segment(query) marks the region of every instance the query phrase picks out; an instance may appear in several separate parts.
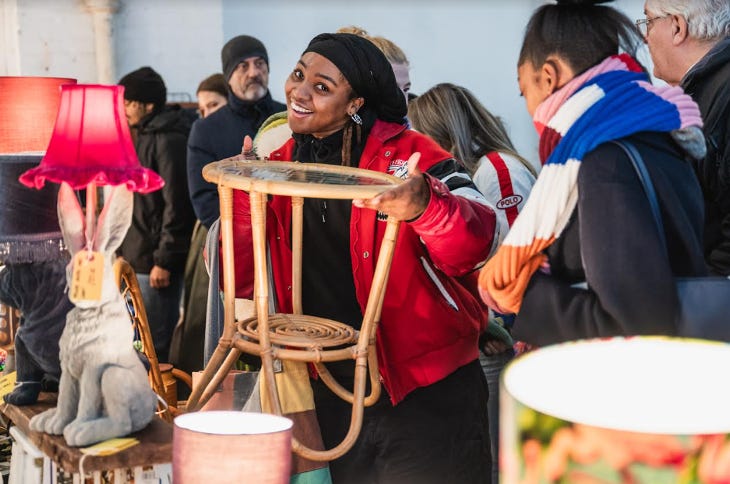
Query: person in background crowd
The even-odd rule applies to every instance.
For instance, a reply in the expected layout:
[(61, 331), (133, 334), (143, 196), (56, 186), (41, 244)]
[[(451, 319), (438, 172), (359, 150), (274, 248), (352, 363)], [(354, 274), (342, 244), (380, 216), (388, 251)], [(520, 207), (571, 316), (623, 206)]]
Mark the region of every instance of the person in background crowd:
[[(185, 265), (184, 278), (183, 305), (183, 317), (175, 329), (172, 339), (170, 354), (170, 361), (177, 367), (189, 373), (200, 370), (203, 366), (202, 342), (204, 338), (204, 330), (208, 292), (209, 276), (201, 254), (207, 234), (207, 229), (197, 220), (193, 229), (190, 248)], [(201, 118), (205, 118), (227, 104), (229, 90), (224, 76), (220, 73), (215, 73), (201, 81), (196, 92), (198, 103), (198, 113)], [(185, 399), (185, 388), (179, 388), (179, 396)]]
[(386, 38), (379, 36), (372, 36), (365, 30), (356, 26), (338, 28), (338, 33), (348, 33), (361, 36), (369, 40), (381, 50), (389, 62), (393, 70), (397, 84), (406, 97), (407, 101), (411, 99), (411, 96), (416, 97), (410, 93), (411, 86), (410, 73), (410, 63), (405, 53), (398, 45)]
[[(376, 211), (403, 219), (377, 333), (379, 369), (384, 388), (379, 401), (365, 409), (362, 430), (352, 450), (329, 464), (334, 483), (490, 483), (490, 450), (486, 404), (489, 390), (478, 362), (477, 338), (487, 319), (476, 295), (462, 284), (461, 278), (470, 275), (489, 256), (496, 218), (462, 166), (431, 139), (406, 127), (407, 104), (386, 57), (371, 41), (351, 33), (319, 34), (308, 45), (285, 84), (288, 120), (293, 135), (282, 147), (270, 153), (269, 159), (361, 167), (404, 177), (405, 183), (372, 199), (360, 201), (304, 199), (302, 299), (304, 314), (336, 320), (360, 328), (372, 276), (372, 258), (383, 236), (384, 220)], [(249, 198), (243, 191), (234, 192), (234, 239), (237, 297), (251, 297), (253, 274), (250, 224), (245, 222), (249, 213)], [(318, 419), (326, 447), (331, 448), (342, 439), (350, 420), (351, 406), (328, 390), (319, 380), (312, 380)], [(290, 229), (276, 221), (267, 232), (277, 306), (281, 312), (291, 312), (291, 295), (287, 282), (291, 277), (291, 266), (285, 262)], [(289, 220), (291, 208), (285, 197), (271, 196), (268, 207), (271, 220)], [(328, 364), (331, 373), (346, 387), (352, 388), (353, 363)]]
[[(217, 186), (203, 179), (202, 170), (205, 165), (241, 153), (244, 137), (253, 137), (263, 122), (271, 115), (286, 110), (285, 105), (272, 99), (268, 88), (269, 78), (269, 59), (265, 46), (256, 38), (246, 35), (239, 35), (229, 40), (221, 49), (221, 60), (224, 79), (228, 89), (226, 105), (193, 123), (187, 148), (187, 171), (190, 199), (200, 225), (195, 232), (195, 239), (192, 244), (188, 274), (193, 273), (191, 296), (200, 301), (207, 289), (209, 278), (203, 262), (202, 250), (211, 224), (219, 218), (219, 204)], [(182, 369), (191, 372), (203, 368), (205, 349), (205, 306), (193, 309), (176, 330), (172, 364)], [(211, 324), (221, 325), (221, 321), (215, 321)]]
[[(515, 339), (538, 346), (584, 338), (650, 334), (675, 334), (679, 306), (674, 276), (697, 276), (706, 274), (702, 253), (703, 196), (686, 156), (701, 158), (705, 151), (699, 107), (679, 88), (652, 86), (644, 69), (633, 57), (642, 41), (632, 22), (614, 8), (591, 1), (562, 1), (537, 8), (527, 26), (517, 68), (519, 86), (539, 135), (539, 154), (543, 167), (526, 204), (499, 249), (480, 272), (479, 284), (482, 297), (495, 312), (517, 314), (512, 331)], [(613, 140), (629, 141), (644, 159), (664, 220), (666, 248), (660, 237), (648, 198), (627, 154)]]
[(184, 171), (187, 139), (190, 129), (189, 118), (179, 105), (166, 106), (166, 87), (161, 76), (150, 67), (142, 67), (124, 76), (118, 83), (124, 87), (125, 112), (139, 160), (142, 166), (152, 169), (164, 179), (165, 185), (161, 190), (147, 194), (135, 193), (132, 224), (118, 251), (130, 264), (137, 274), (157, 355), (160, 361), (167, 361), (172, 334), (180, 316), (180, 302), (183, 286), (183, 270), (189, 247), (194, 218), (188, 195), (187, 179)]
[[(518, 155), (500, 119), (491, 114), (467, 88), (448, 83), (440, 83), (409, 102), (408, 115), (414, 129), (434, 139), (443, 148), (463, 163), (478, 189), (494, 209), (497, 221), (493, 238), (493, 253), (502, 241), (527, 199), (535, 181), (535, 171), (528, 161)], [(514, 356), (511, 338), (504, 326), (505, 316), (490, 317), (489, 326), (480, 339), (480, 362), (489, 386), (489, 400), (488, 404), (492, 460), (492, 482), (498, 482), (499, 414), (499, 376), (506, 363)]]
[(448, 83), (440, 83), (409, 103), (408, 114), (414, 129), (434, 139), (440, 146), (454, 155), (456, 159), (462, 162), (479, 190), (496, 210), (498, 224), (494, 240), (494, 250), (502, 242), (514, 220), (526, 201), (536, 177), (535, 170), (529, 162), (517, 154), (501, 120), (488, 111), (467, 88)]
[(224, 76), (220, 73), (216, 73), (202, 80), (199, 85), (196, 93), (198, 104), (198, 110), (201, 118), (205, 118), (227, 104), (228, 100), (228, 87)]
[(695, 162), (694, 167), (704, 194), (705, 208), (704, 249), (706, 263), (710, 272), (719, 275), (730, 275), (730, 2), (726, 0), (646, 0), (645, 5), (645, 18), (635, 21), (643, 34), (654, 64), (654, 75), (672, 85), (679, 85), (698, 103), (704, 122), (704, 132), (707, 143), (707, 154), (704, 160)]
[(211, 115), (196, 121), (193, 125), (188, 142), (187, 161), (188, 180), (191, 200), (197, 217), (207, 229), (219, 216), (219, 205), (216, 185), (205, 181), (202, 176), (202, 168), (210, 162), (217, 161), (240, 153), (245, 135), (253, 137), (264, 120), (273, 114), (285, 110), (285, 105), (272, 99), (268, 89), (269, 75), (269, 60), (265, 46), (256, 38), (244, 34), (230, 39), (224, 46), (221, 52), (222, 70), (229, 87), (228, 104)]

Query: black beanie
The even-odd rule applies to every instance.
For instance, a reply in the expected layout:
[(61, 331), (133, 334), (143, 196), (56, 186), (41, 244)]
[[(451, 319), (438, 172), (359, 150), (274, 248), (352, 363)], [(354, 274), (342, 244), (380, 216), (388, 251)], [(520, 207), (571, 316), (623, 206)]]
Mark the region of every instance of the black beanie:
[(124, 100), (135, 101), (146, 103), (153, 103), (156, 110), (165, 105), (167, 93), (166, 87), (162, 78), (156, 71), (146, 66), (129, 73), (120, 79), (118, 84), (124, 86)]
[(230, 80), (231, 75), (238, 65), (246, 59), (252, 57), (262, 57), (268, 65), (268, 55), (265, 46), (257, 39), (251, 36), (245, 35), (240, 35), (229, 40), (224, 46), (221, 52), (222, 69), (226, 80)]
[(379, 119), (390, 122), (403, 123), (407, 112), (407, 106), (404, 95), (397, 84), (391, 65), (383, 53), (370, 41), (358, 35), (345, 33), (324, 33), (314, 37), (304, 52), (312, 52), (322, 55), (332, 62), (341, 72), (348, 81), (357, 95), (363, 97), (365, 101), (363, 109), (372, 109)]

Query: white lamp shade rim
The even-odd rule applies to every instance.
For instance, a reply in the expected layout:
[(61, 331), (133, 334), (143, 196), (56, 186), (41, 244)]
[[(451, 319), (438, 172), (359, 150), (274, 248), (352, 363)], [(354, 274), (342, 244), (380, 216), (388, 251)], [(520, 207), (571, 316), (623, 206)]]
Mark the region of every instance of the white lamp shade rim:
[(288, 431), (293, 425), (292, 420), (285, 417), (262, 413), (233, 411), (204, 411), (180, 415), (173, 420), (176, 427), (194, 432), (217, 435), (262, 435)]
[(570, 422), (615, 430), (656, 434), (689, 435), (730, 433), (730, 387), (724, 381), (724, 375), (730, 364), (730, 344), (699, 340), (659, 337), (634, 337), (572, 342), (545, 347), (521, 356), (508, 365), (502, 376), (504, 396), (542, 413)]

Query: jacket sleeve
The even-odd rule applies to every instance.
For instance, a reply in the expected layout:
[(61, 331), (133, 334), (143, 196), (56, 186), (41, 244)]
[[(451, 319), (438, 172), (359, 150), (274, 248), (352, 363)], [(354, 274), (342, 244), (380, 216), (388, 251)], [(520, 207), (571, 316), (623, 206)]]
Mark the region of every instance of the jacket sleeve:
[[(249, 194), (241, 190), (233, 190), (233, 239), (234, 259), (235, 293), (237, 298), (253, 298), (253, 251)], [(220, 266), (221, 282), (221, 290), (224, 286), (223, 256), (221, 248)]]
[(453, 159), (447, 159), (430, 167), (425, 174), (430, 191), (430, 200), (424, 213), (410, 224), (423, 241), (433, 262), (441, 271), (450, 276), (462, 276), (481, 266), (489, 257), (496, 226), (496, 217), (494, 211), (488, 204), (462, 166)]
[(199, 119), (193, 125), (187, 144), (187, 172), (189, 195), (196, 217), (208, 228), (219, 216), (219, 205), (217, 189), (216, 185), (206, 181), (202, 175), (202, 170), (205, 165), (216, 160), (216, 155), (207, 148), (204, 141), (206, 137), (201, 126)]
[[(578, 177), (578, 202), (573, 217), (578, 217), (578, 249), (588, 289), (575, 288), (565, 276), (548, 275), (539, 271), (534, 274), (524, 294), (522, 304), (513, 329), (514, 338), (537, 346), (578, 339), (643, 334), (672, 334), (676, 332), (674, 321), (678, 304), (673, 276), (649, 207), (649, 202), (629, 161), (618, 147), (608, 147), (604, 145), (584, 158)], [(563, 234), (571, 229), (570, 224)]]
[(192, 208), (189, 202), (188, 194), (187, 179), (183, 169), (186, 153), (186, 137), (181, 134), (171, 134), (158, 137), (156, 148), (157, 167), (160, 175), (166, 181), (161, 191), (164, 207), (162, 214), (159, 243), (153, 253), (154, 264), (170, 271), (180, 269), (184, 266), (190, 244), (190, 239), (194, 221)]
[(730, 274), (730, 109), (728, 109), (728, 115), (725, 122), (724, 139), (712, 139), (712, 143), (716, 144), (718, 169), (713, 173), (718, 179), (714, 182), (719, 186), (716, 190), (718, 199), (717, 204), (720, 214), (719, 228), (720, 232), (720, 239), (716, 245), (710, 249), (706, 256), (707, 268), (712, 274), (726, 276)]

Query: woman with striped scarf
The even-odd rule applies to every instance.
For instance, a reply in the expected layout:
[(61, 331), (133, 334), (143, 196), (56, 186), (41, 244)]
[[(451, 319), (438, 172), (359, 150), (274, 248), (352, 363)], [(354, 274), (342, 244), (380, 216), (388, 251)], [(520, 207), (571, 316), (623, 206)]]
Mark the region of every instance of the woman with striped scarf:
[[(703, 157), (705, 147), (700, 130), (702, 123), (697, 105), (678, 87), (654, 87), (634, 56), (641, 38), (629, 19), (602, 1), (563, 1), (537, 9), (528, 24), (518, 64), (518, 82), (539, 135), (539, 154), (543, 167), (529, 198), (499, 250), (482, 269), (479, 280), (480, 292), (487, 305), (498, 312), (517, 313), (512, 336), (527, 343), (542, 345), (584, 338), (642, 334), (674, 334), (678, 304), (673, 277), (704, 275), (701, 238), (703, 220), (702, 195), (687, 157)], [(612, 140), (629, 140), (641, 154), (656, 189), (668, 247), (664, 250), (644, 191), (627, 155)], [(585, 281), (587, 288), (577, 287)]]

